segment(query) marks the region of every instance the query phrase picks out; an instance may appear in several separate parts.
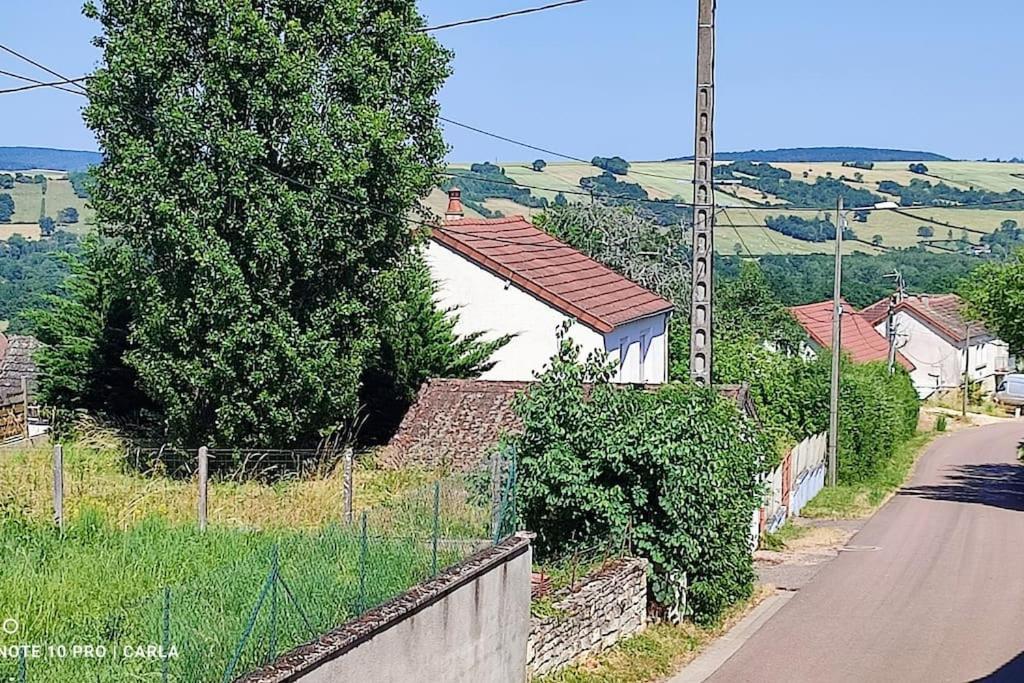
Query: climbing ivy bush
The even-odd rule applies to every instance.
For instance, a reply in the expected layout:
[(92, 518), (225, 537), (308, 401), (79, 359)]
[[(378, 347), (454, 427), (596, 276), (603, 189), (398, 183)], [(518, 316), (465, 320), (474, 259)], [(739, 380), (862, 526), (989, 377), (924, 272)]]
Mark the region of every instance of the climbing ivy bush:
[(610, 384), (608, 369), (597, 354), (581, 362), (579, 348), (563, 337), (558, 352), (547, 369), (515, 405), (524, 430), (509, 440), (517, 454), (517, 507), (524, 526), (537, 534), (535, 548), (541, 560), (612, 537), (624, 537), (634, 553), (649, 560), (654, 600), (670, 608), (679, 606), (680, 585), (688, 583), (686, 612), (699, 622), (710, 622), (728, 606), (750, 594), (754, 578), (750, 548), (750, 522), (764, 492), (758, 478), (772, 462), (772, 447), (753, 424), (743, 418), (734, 404), (719, 397), (714, 391), (683, 383), (671, 383), (655, 391)]

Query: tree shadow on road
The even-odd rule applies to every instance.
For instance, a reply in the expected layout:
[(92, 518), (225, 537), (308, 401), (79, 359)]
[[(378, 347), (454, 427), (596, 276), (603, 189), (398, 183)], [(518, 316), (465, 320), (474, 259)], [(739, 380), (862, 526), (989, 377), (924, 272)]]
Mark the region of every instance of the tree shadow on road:
[(899, 491), (899, 496), (911, 496), (934, 500), (980, 504), (1015, 511), (1024, 511), (1024, 466), (1010, 463), (994, 463), (990, 464), (966, 464), (955, 467), (945, 474), (945, 480), (942, 484), (906, 487)]
[(998, 669), (986, 676), (978, 679), (974, 679), (969, 683), (1015, 683), (1024, 680), (1024, 653), (1021, 653)]

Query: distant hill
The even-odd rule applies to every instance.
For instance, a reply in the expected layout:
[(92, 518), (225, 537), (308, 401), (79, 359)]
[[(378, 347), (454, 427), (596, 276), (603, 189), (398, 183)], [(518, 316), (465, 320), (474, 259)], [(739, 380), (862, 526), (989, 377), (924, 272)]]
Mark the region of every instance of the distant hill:
[(0, 147), (0, 170), (11, 171), (20, 171), (32, 169), (42, 169), (62, 171), (80, 171), (102, 162), (102, 155), (97, 152), (30, 147)]
[[(715, 160), (728, 161), (776, 162), (791, 163), (834, 162), (853, 161), (882, 162), (915, 161), (952, 161), (947, 157), (929, 152), (859, 147), (812, 147), (808, 148), (787, 148), (771, 150), (751, 150), (739, 152), (716, 152)], [(677, 161), (693, 159), (692, 157), (677, 157), (666, 161)]]

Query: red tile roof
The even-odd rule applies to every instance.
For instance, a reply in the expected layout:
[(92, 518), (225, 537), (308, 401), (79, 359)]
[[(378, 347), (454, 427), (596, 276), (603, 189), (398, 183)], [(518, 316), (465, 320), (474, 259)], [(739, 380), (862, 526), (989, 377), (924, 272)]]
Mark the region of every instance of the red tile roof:
[(523, 289), (554, 307), (602, 333), (606, 333), (625, 323), (673, 310), (671, 303), (542, 231), (520, 216), (497, 219), (481, 219), (467, 218), (446, 221), (432, 232), (432, 239)]
[[(907, 296), (896, 305), (895, 312), (906, 311), (943, 334), (955, 342), (962, 343), (966, 338), (967, 327), (969, 321), (971, 337), (975, 338), (993, 336), (980, 322), (966, 320), (961, 313), (964, 302), (957, 294), (944, 294), (942, 295), (919, 295)], [(861, 314), (875, 326), (886, 318), (888, 307), (888, 297), (867, 307)]]
[[(841, 348), (856, 362), (885, 361), (888, 356), (888, 341), (876, 331), (869, 320), (861, 315), (848, 303), (843, 301), (844, 314), (841, 318)], [(816, 343), (823, 347), (832, 348), (832, 300), (823, 302), (794, 307), (789, 310)], [(899, 363), (909, 370), (915, 369), (913, 363), (897, 351), (896, 357)]]

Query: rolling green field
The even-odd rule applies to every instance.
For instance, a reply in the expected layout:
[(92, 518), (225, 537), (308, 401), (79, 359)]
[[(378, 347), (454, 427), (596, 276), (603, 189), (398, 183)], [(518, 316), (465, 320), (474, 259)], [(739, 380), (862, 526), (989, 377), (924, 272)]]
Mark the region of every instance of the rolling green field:
[[(885, 211), (871, 212), (866, 223), (850, 222), (860, 241), (850, 243), (848, 250), (879, 254), (887, 247), (906, 247), (918, 245), (922, 239), (945, 240), (952, 229), (952, 239), (959, 239), (966, 228), (969, 241), (978, 243), (980, 232), (991, 233), (1004, 221), (1013, 220), (1024, 227), (1024, 211), (989, 208), (972, 209), (911, 207), (900, 213)], [(974, 188), (997, 192), (1024, 188), (1024, 164), (988, 162), (928, 162), (928, 176), (911, 173), (904, 162), (878, 163), (870, 170), (845, 167), (840, 163), (775, 163), (771, 165), (791, 171), (794, 179), (812, 183), (819, 177), (842, 178), (849, 186), (886, 196), (877, 189), (881, 181), (890, 180), (906, 186), (914, 179), (947, 184), (964, 190)], [(785, 214), (786, 201), (739, 185), (721, 185), (716, 190), (716, 202), (723, 210), (717, 221), (717, 249), (722, 253), (831, 253), (835, 246), (830, 242), (814, 243), (795, 239), (764, 227), (765, 217)], [(561, 190), (570, 201), (590, 201), (584, 196), (570, 194), (581, 191), (580, 178), (601, 174), (600, 169), (586, 163), (550, 161), (541, 172), (534, 171), (529, 162), (499, 163), (509, 178), (531, 188), (531, 193), (551, 200)], [(640, 184), (652, 199), (674, 199), (690, 202), (693, 170), (691, 161), (633, 162), (627, 175), (618, 177), (622, 181)], [(508, 215), (533, 216), (541, 210), (520, 205), (508, 199), (490, 198), (482, 203), (487, 208)], [(436, 189), (424, 203), (435, 213), (443, 214), (447, 198)], [(935, 234), (930, 238), (919, 237), (918, 229), (928, 224)], [(868, 244), (876, 234), (882, 237), (881, 249)], [(470, 164), (451, 164), (452, 169), (467, 170)], [(929, 219), (950, 225), (946, 226), (929, 223)], [(478, 216), (467, 207), (466, 216)], [(815, 214), (801, 213), (803, 217), (811, 218)]]
[[(77, 209), (79, 213), (79, 222), (63, 228), (82, 235), (89, 230), (94, 222), (94, 212), (88, 205), (87, 200), (77, 197), (65, 173), (45, 170), (31, 170), (22, 172), (28, 175), (43, 174), (48, 179), (45, 197), (45, 214), (56, 221), (59, 210), (69, 207)], [(11, 195), (15, 203), (15, 212), (10, 223), (0, 223), (0, 239), (6, 239), (14, 234), (20, 234), (29, 239), (39, 239), (39, 222), (44, 197), (41, 184), (16, 183), (13, 189), (0, 191)], [(15, 172), (0, 169), (0, 173), (8, 173), (14, 176)]]

